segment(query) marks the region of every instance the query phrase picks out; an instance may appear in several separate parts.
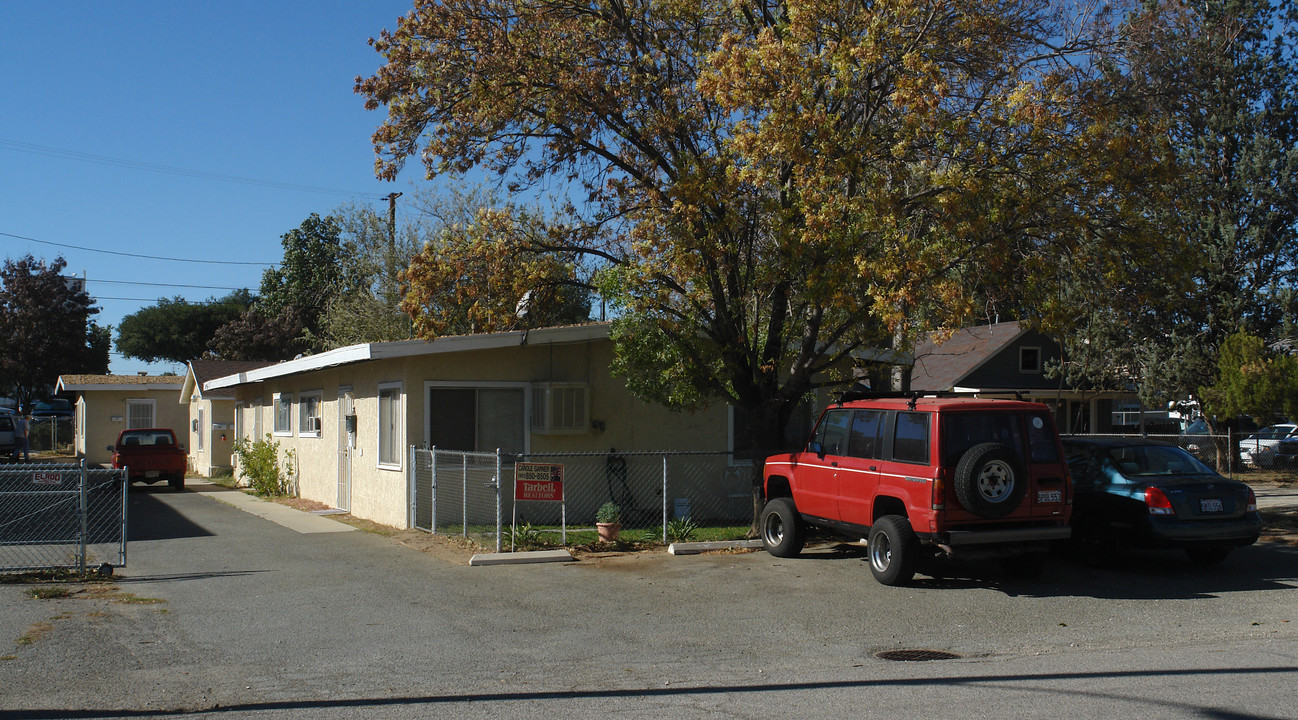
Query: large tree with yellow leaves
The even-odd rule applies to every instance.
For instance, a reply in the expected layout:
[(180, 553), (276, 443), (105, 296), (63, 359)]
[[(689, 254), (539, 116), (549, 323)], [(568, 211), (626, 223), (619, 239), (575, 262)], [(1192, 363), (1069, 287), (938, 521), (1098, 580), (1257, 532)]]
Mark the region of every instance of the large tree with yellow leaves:
[(1097, 99), (1095, 58), (1112, 23), (1105, 3), (1085, 9), (1030, 0), (867, 0), (734, 2), (723, 0), (419, 0), (394, 30), (370, 41), (387, 63), (355, 86), (371, 110), (386, 107), (387, 118), (374, 135), (377, 175), (393, 178), (411, 155), (422, 159), (430, 176), (485, 168), (520, 191), (567, 182), (575, 221), (527, 249), (566, 256), (616, 308), (617, 367), (640, 396), (679, 408), (721, 399), (748, 414), (755, 451), (775, 450), (796, 402), (859, 349), (906, 343), (917, 331), (960, 325), (990, 300), (1033, 305), (1044, 319), (1068, 314), (1054, 304), (1061, 257), (1115, 274), (1147, 253), (1137, 192), (1145, 171), (1158, 166), (1160, 147)]

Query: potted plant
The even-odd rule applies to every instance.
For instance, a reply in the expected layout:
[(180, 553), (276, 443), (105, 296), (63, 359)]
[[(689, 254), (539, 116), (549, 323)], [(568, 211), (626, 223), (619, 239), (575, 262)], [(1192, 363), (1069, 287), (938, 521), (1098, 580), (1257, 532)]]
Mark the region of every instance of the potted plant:
[(603, 542), (616, 542), (621, 529), (620, 520), (620, 509), (614, 502), (605, 502), (598, 510), (596, 514), (596, 524), (599, 540)]

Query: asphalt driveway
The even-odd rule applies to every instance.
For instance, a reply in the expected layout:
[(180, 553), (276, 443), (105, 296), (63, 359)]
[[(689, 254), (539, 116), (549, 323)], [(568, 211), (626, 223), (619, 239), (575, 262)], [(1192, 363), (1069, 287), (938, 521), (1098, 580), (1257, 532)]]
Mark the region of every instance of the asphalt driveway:
[[(922, 578), (914, 587), (888, 588), (872, 582), (862, 552), (830, 544), (792, 561), (757, 553), (675, 557), (660, 553), (603, 557), (570, 564), (472, 568), (368, 532), (304, 533), (196, 492), (143, 488), (132, 492), (129, 563), (110, 584), (75, 586), (69, 598), (33, 599), (26, 585), (0, 584), (0, 717), (522, 717), (616, 713), (632, 717), (727, 717), (960, 716), (1058, 717), (1289, 717), (1298, 702), (1292, 683), (1298, 675), (1298, 550), (1270, 543), (1240, 550), (1219, 569), (1198, 571), (1176, 555), (1153, 555), (1122, 571), (1058, 562), (1033, 582), (1002, 577), (994, 569), (973, 567), (941, 580)], [(947, 650), (951, 661), (891, 663), (876, 654), (897, 649)]]

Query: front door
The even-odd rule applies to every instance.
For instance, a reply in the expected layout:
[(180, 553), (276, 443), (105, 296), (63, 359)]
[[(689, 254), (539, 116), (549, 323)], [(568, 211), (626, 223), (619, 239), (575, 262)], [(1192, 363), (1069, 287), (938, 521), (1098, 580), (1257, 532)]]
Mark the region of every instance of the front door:
[(357, 434), (353, 394), (350, 387), (340, 387), (338, 397), (338, 478), (336, 507), (340, 509), (350, 511), (350, 499), (352, 455), (356, 447)]

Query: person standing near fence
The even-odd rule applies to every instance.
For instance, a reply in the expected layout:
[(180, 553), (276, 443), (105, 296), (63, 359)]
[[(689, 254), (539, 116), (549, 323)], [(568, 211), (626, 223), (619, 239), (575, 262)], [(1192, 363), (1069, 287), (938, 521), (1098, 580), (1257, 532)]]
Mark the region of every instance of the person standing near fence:
[(30, 462), (30, 423), (26, 414), (27, 409), (23, 407), (14, 419), (14, 432), (16, 445), (15, 458), (17, 457), (18, 451), (22, 453), (24, 462)]

